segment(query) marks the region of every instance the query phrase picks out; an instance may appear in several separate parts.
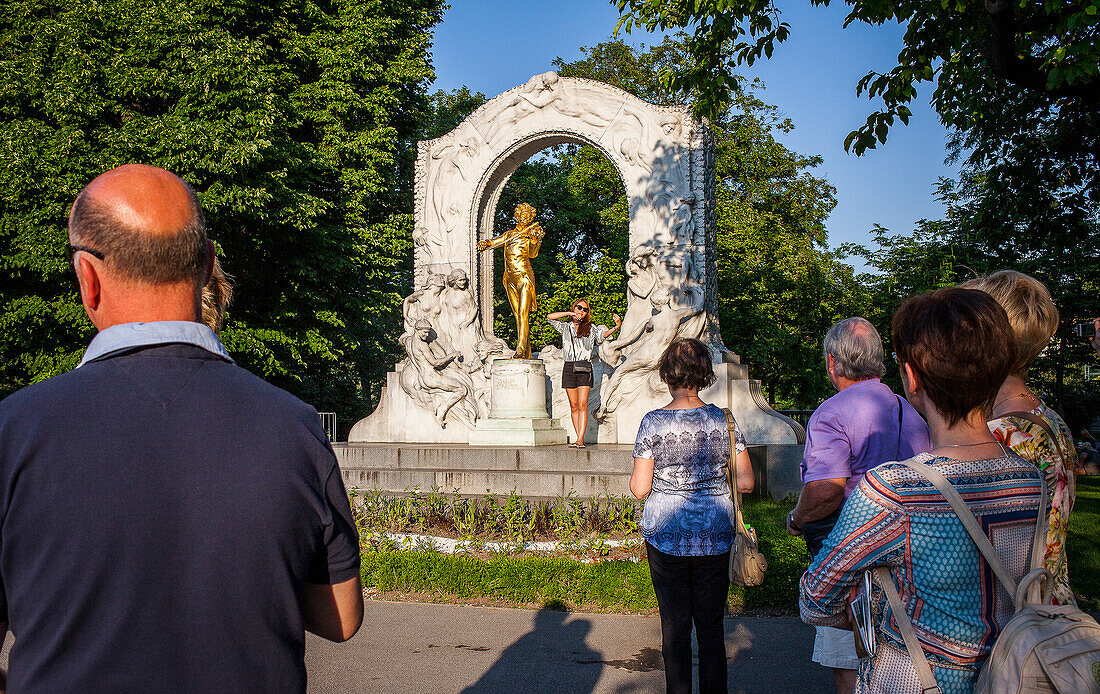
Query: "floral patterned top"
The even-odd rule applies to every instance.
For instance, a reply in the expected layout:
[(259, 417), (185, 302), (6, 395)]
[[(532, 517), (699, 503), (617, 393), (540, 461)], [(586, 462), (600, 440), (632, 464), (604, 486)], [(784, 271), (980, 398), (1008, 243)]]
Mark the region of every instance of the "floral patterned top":
[(1053, 431), (1058, 434), (1058, 447), (1067, 458), (1065, 462), (1056, 452), (1048, 434), (1034, 422), (1018, 417), (1003, 417), (989, 421), (989, 427), (996, 438), (1018, 455), (1036, 464), (1046, 477), (1050, 507), (1048, 531), (1044, 565), (1054, 576), (1052, 594), (1055, 604), (1077, 604), (1069, 584), (1065, 545), (1070, 515), (1075, 497), (1075, 474), (1072, 466), (1076, 454), (1071, 432), (1058, 414), (1043, 403), (1029, 412), (1045, 420)]
[[(696, 408), (672, 410), (660, 409), (646, 413), (640, 425), (633, 453), (634, 457), (655, 460), (652, 490), (645, 502), (640, 523), (640, 531), (644, 539), (663, 553), (679, 556), (703, 556), (723, 554), (731, 549), (734, 530), (734, 512), (727, 475), (727, 467), (730, 461), (730, 436), (724, 412), (721, 408), (710, 404)], [(744, 437), (734, 424), (734, 445), (737, 453), (747, 449)]]

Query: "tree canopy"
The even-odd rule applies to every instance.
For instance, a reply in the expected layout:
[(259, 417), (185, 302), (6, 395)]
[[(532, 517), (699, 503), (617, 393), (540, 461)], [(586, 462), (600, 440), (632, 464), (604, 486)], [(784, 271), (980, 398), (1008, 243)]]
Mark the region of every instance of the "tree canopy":
[[(1100, 0), (949, 0), (920, 0), (906, 3), (897, 0), (845, 0), (850, 9), (844, 25), (860, 22), (875, 26), (894, 21), (908, 25), (895, 67), (885, 73), (871, 71), (857, 84), (857, 91), (881, 100), (881, 108), (870, 115), (864, 125), (850, 133), (844, 144), (859, 154), (883, 142), (895, 120), (906, 124), (911, 114), (908, 104), (916, 97), (919, 83), (936, 82), (933, 103), (947, 125), (969, 130), (967, 123), (981, 116), (981, 105), (989, 90), (1003, 87), (1046, 105), (1073, 112), (1075, 118), (1082, 110), (1100, 106)], [(695, 62), (684, 69), (662, 71), (662, 83), (669, 91), (697, 91), (696, 111), (701, 116), (716, 119), (740, 88), (735, 69), (772, 55), (778, 44), (789, 39), (792, 33), (773, 0), (614, 0), (621, 13), (620, 28), (662, 30), (694, 28), (686, 47)], [(832, 0), (810, 0), (811, 5), (830, 5)]]
[(51, 0), (3, 0), (0, 4), (0, 246), (0, 322), (6, 337), (0, 345), (0, 395), (74, 367), (93, 332), (80, 306), (65, 255), (67, 210), (78, 191), (99, 173), (129, 161), (158, 165), (177, 173), (196, 188), (226, 272), (240, 279), (222, 338), (236, 361), (322, 409), (338, 411), (344, 425), (364, 410), (362, 383), (381, 378), (394, 350), (392, 333), (406, 280), (411, 222), (411, 159), (400, 154), (412, 148), (432, 71), (429, 61), (430, 29), (441, 19), (441, 0), (287, 0), (274, 4), (243, 0), (104, 0), (90, 4)]

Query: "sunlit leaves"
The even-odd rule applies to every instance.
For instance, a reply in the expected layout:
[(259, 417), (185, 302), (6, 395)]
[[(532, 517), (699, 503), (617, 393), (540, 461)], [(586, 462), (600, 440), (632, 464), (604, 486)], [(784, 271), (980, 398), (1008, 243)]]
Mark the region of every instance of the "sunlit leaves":
[(56, 2), (52, 0), (1, 0), (0, 5), (0, 247), (0, 325), (11, 325), (0, 347), (0, 394), (71, 367), (93, 332), (80, 309), (64, 255), (66, 210), (78, 190), (100, 172), (128, 161), (156, 164), (177, 172), (196, 187), (224, 265), (237, 284), (224, 338), (238, 363), (291, 390), (321, 409), (338, 411), (342, 425), (368, 408), (360, 384), (383, 376), (394, 347), (392, 331), (408, 281), (412, 151), (425, 88), (433, 76), (428, 57), (431, 27), (442, 17), (440, 1), (290, 0), (272, 5), (251, 0)]

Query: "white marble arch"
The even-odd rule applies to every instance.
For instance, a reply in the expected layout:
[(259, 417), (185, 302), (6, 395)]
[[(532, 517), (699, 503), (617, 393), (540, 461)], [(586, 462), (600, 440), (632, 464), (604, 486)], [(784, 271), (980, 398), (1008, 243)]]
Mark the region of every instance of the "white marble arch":
[[(628, 194), (630, 247), (651, 246), (690, 257), (696, 268), (717, 268), (714, 227), (713, 138), (708, 128), (693, 119), (685, 107), (658, 107), (603, 82), (565, 77), (550, 72), (541, 74), (485, 103), (446, 136), (419, 143), (416, 173), (414, 274), (418, 283), (432, 273), (447, 273), (459, 267), (476, 279), (484, 331), (492, 331), (492, 256), (476, 253), (476, 241), (492, 236), (494, 215), (502, 189), (514, 171), (537, 152), (559, 143), (580, 143), (595, 146), (615, 165)], [(715, 270), (700, 273), (697, 281), (707, 306), (706, 340), (718, 352), (723, 351), (716, 321)]]
[[(698, 337), (711, 346), (721, 380), (709, 390), (713, 403), (732, 407), (753, 443), (798, 443), (802, 428), (761, 404), (758, 382), (748, 380), (738, 358), (723, 346), (717, 319), (717, 255), (714, 188), (714, 146), (712, 132), (683, 106), (659, 107), (604, 83), (546, 72), (486, 102), (446, 136), (419, 143), (415, 174), (414, 277), (417, 288), (459, 269), (471, 277), (479, 309), (480, 333), (492, 337), (494, 280), (491, 254), (477, 254), (476, 241), (492, 237), (494, 216), (502, 190), (515, 169), (539, 151), (564, 142), (596, 146), (615, 165), (628, 195), (630, 259), (625, 270), (650, 273), (649, 291), (641, 295), (629, 294), (622, 339), (615, 349), (602, 351), (614, 363), (601, 365), (603, 382), (616, 396), (610, 412), (600, 400), (598, 385), (589, 401), (594, 414), (604, 405), (598, 426), (594, 419), (586, 438), (609, 443), (632, 443), (642, 414), (668, 399), (651, 368), (631, 371), (629, 378), (614, 379), (615, 366), (637, 353), (630, 370), (654, 350), (653, 336)], [(468, 431), (460, 422), (436, 432), (416, 403), (395, 386), (407, 360), (391, 375), (379, 409), (352, 429), (350, 441), (459, 442)], [(573, 428), (567, 412), (554, 396), (548, 404), (569, 432)], [(641, 330), (650, 315), (664, 315), (663, 330)], [(548, 371), (560, 370), (560, 353), (547, 349)], [(476, 389), (484, 388), (479, 371), (472, 373)], [(633, 341), (624, 339), (632, 323)]]

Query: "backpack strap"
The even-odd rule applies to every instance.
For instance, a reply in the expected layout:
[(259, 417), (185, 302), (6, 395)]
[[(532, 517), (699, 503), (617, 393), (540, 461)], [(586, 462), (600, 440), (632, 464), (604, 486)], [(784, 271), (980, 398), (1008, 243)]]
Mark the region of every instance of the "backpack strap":
[(874, 577), (884, 591), (897, 625), (917, 674), (922, 688), (922, 694), (941, 694), (941, 690), (935, 680), (914, 628), (902, 603), (890, 571), (887, 567), (878, 567), (872, 570)]

